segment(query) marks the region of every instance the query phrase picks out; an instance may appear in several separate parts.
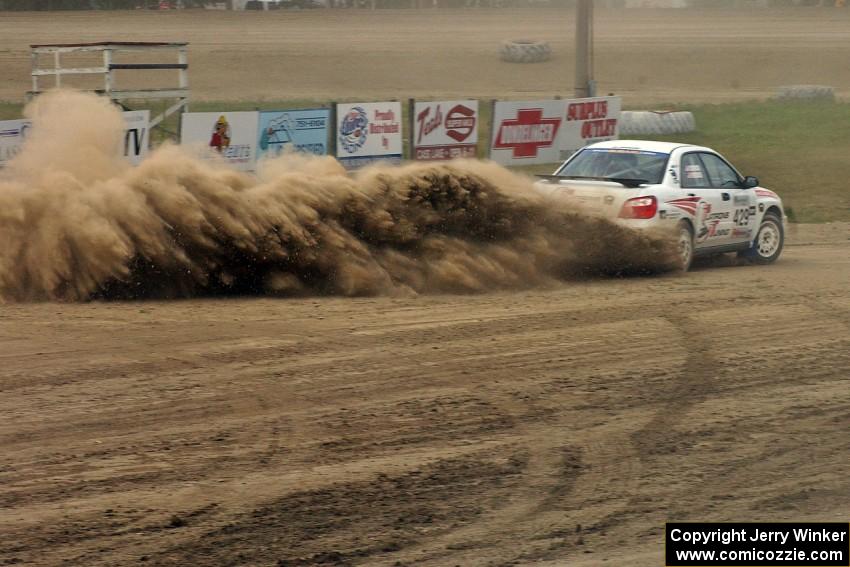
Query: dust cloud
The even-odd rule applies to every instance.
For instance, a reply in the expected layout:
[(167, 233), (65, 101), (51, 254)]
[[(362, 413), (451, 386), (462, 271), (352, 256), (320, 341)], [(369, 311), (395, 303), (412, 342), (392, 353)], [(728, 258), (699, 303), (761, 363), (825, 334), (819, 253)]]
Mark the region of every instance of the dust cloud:
[(123, 123), (120, 113), (103, 98), (72, 91), (56, 91), (40, 97), (25, 110), (33, 122), (32, 132), (20, 154), (0, 174), (0, 298), (9, 301), (44, 300), (74, 301), (103, 298), (168, 298), (226, 294), (329, 294), (349, 296), (400, 293), (474, 292), (537, 286), (586, 275), (657, 272), (676, 268), (675, 245), (667, 235), (639, 233), (545, 200), (532, 189), (530, 180), (491, 163), (474, 161), (374, 167), (350, 175), (331, 157), (284, 156), (261, 164), (257, 175), (242, 174), (173, 145), (162, 146), (138, 167), (127, 166), (119, 152)]

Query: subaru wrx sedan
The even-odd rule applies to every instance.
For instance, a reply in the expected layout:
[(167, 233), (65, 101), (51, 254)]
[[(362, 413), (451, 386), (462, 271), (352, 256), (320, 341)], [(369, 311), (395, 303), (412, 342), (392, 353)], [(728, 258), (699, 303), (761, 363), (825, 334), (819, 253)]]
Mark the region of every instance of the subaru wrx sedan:
[(542, 176), (534, 187), (551, 197), (570, 201), (593, 213), (608, 217), (633, 228), (670, 227), (676, 230), (683, 269), (687, 270), (695, 256), (735, 252), (755, 263), (766, 264), (776, 261), (783, 250), (786, 218), (781, 200), (776, 193), (760, 186), (757, 177), (744, 176), (722, 155), (708, 147), (662, 142), (617, 140), (594, 144), (577, 151), (551, 175)]

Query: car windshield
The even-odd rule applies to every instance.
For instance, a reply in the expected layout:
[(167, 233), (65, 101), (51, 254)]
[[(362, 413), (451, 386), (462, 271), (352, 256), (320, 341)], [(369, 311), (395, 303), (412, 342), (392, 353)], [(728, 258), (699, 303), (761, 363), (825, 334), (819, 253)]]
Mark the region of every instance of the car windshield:
[(601, 148), (588, 148), (581, 151), (555, 172), (555, 176), (585, 178), (599, 178), (641, 180), (646, 183), (655, 184), (661, 183), (669, 154), (649, 151), (629, 149)]

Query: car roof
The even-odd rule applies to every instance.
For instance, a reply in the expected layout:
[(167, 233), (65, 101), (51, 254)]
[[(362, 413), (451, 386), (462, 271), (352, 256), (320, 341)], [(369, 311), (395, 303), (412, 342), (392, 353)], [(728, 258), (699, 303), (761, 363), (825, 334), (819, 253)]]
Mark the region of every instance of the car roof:
[(589, 145), (588, 148), (611, 149), (622, 149), (641, 150), (668, 154), (678, 148), (687, 148), (695, 150), (705, 150), (715, 152), (709, 148), (681, 143), (642, 140), (610, 140)]

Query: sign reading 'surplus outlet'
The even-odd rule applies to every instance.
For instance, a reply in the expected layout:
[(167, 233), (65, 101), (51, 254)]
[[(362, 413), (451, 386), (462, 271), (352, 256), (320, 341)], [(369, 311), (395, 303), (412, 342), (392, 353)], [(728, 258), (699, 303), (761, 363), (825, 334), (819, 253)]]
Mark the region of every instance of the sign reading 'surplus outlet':
[(567, 100), (565, 118), (562, 125), (559, 143), (560, 159), (566, 159), (577, 150), (589, 144), (607, 140), (617, 139), (619, 134), (619, 120), (621, 109), (621, 97), (613, 97), (601, 97)]
[(415, 101), (412, 108), (412, 139), (413, 157), (417, 160), (447, 160), (457, 158), (476, 158), (478, 138), (478, 100), (464, 100), (462, 101), (443, 101), (431, 102)]
[(337, 157), (344, 166), (351, 169), (362, 167), (376, 161), (401, 162), (402, 152), (401, 102), (384, 102), (382, 103), (346, 103), (337, 105)]

